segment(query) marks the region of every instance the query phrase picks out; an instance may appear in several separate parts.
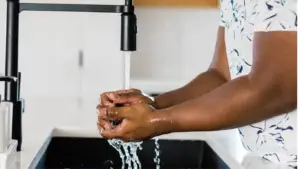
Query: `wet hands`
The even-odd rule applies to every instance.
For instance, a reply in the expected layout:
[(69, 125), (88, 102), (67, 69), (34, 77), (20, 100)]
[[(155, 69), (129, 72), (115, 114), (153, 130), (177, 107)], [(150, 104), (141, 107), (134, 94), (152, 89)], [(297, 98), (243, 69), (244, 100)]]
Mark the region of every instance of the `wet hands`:
[[(151, 138), (154, 134), (154, 130), (151, 121), (152, 115), (154, 110), (155, 103), (150, 99), (142, 94), (140, 90), (132, 89), (130, 90), (122, 90), (114, 92), (108, 92), (101, 95), (101, 104), (98, 105), (98, 128), (104, 138), (109, 138), (107, 139), (116, 138), (121, 139), (125, 141), (137, 141)], [(114, 127), (110, 121), (119, 121), (120, 123)]]
[[(121, 139), (125, 141), (137, 141), (151, 138), (154, 133), (153, 127), (151, 123), (152, 116), (154, 109), (147, 104), (143, 103), (134, 104), (129, 106), (119, 107), (103, 108), (99, 108), (98, 123), (98, 127), (99, 131), (102, 131), (101, 135), (105, 138), (109, 139), (116, 138)], [(109, 121), (112, 120), (122, 120), (120, 124), (113, 126)]]
[(143, 103), (148, 104), (152, 106), (157, 109), (158, 107), (154, 101), (153, 101), (149, 98), (143, 95), (143, 94), (140, 90), (134, 89), (131, 89), (127, 90), (121, 90), (112, 92), (108, 92), (101, 94), (101, 101), (100, 105), (104, 107), (114, 107), (119, 105), (126, 106), (138, 103)]

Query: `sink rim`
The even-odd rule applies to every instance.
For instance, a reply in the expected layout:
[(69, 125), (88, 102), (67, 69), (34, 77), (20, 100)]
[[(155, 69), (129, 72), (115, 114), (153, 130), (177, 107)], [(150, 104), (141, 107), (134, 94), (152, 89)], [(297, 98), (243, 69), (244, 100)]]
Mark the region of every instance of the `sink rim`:
[[(35, 169), (45, 153), (53, 137), (64, 137), (69, 138), (67, 137), (86, 138), (97, 138), (104, 139), (98, 132), (98, 130), (96, 129), (76, 127), (55, 127), (48, 136), (39, 150), (33, 159), (28, 168), (31, 169)], [(180, 132), (181, 136), (179, 136), (179, 133), (173, 133), (160, 136), (153, 138), (149, 140), (154, 140), (157, 138), (160, 140), (176, 140), (197, 141), (201, 141), (205, 142), (210, 146), (204, 137), (204, 135), (202, 135), (202, 139), (199, 139), (199, 132), (188, 132), (191, 133), (198, 133), (198, 135), (197, 136), (187, 137), (182, 138), (182, 132), (181, 134)]]
[[(157, 138), (160, 140), (177, 140), (198, 141), (202, 141), (206, 143), (220, 158), (222, 160), (230, 167), (236, 167), (234, 168), (244, 169), (244, 167), (225, 150), (217, 141), (213, 140), (213, 137), (212, 137), (206, 133), (210, 132), (186, 132), (182, 133), (175, 133), (167, 134), (149, 139), (153, 140)], [(98, 130), (94, 128), (71, 127), (54, 127), (41, 147), (38, 151), (28, 167), (28, 169), (35, 169), (43, 155), (46, 151), (53, 137), (66, 137), (89, 138), (103, 138), (98, 132)]]
[[(55, 137), (70, 137), (89, 138), (103, 138), (99, 133), (97, 129), (96, 128), (92, 128), (72, 127), (55, 127), (51, 132), (50, 136)], [(207, 132), (178, 132), (176, 133), (172, 133), (159, 136), (151, 138), (150, 140), (158, 138), (158, 139), (163, 140), (192, 140), (203, 141), (208, 142), (206, 141), (210, 138), (207, 136)]]

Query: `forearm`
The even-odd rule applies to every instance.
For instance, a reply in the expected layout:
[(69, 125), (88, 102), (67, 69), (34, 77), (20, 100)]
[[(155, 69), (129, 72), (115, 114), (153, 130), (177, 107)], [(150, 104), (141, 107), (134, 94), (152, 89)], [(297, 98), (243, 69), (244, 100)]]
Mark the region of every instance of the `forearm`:
[(295, 98), (286, 97), (282, 92), (278, 92), (279, 90), (283, 91), (277, 86), (267, 85), (264, 87), (257, 87), (255, 84), (251, 83), (248, 77), (244, 76), (230, 82), (203, 96), (183, 103), (164, 110), (162, 110), (154, 115), (152, 119), (155, 123), (157, 128), (158, 134), (162, 134), (171, 132), (192, 131), (208, 131), (235, 128), (251, 124), (285, 113), (296, 108), (297, 99)]
[(213, 90), (227, 82), (227, 80), (219, 73), (215, 70), (214, 69), (210, 69), (205, 72), (199, 75), (192, 81), (183, 87), (173, 91), (167, 92), (156, 97), (155, 98), (156, 104), (159, 109), (162, 109), (167, 108), (186, 101), (192, 99), (196, 98), (205, 94)]

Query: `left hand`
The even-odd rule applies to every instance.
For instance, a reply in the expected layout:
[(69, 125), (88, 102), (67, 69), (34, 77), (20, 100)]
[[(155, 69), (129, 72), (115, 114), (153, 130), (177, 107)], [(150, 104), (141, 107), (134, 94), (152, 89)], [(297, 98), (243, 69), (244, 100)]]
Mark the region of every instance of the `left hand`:
[[(99, 131), (102, 131), (101, 135), (105, 138), (109, 139), (116, 138), (120, 139), (124, 141), (138, 141), (146, 139), (149, 139), (154, 136), (155, 131), (153, 123), (152, 124), (151, 119), (154, 109), (154, 108), (149, 105), (144, 103), (134, 104), (130, 106), (118, 107), (108, 107), (98, 106), (99, 111), (98, 118), (98, 127)], [(111, 120), (120, 120), (121, 118), (122, 122), (113, 128), (108, 121)]]

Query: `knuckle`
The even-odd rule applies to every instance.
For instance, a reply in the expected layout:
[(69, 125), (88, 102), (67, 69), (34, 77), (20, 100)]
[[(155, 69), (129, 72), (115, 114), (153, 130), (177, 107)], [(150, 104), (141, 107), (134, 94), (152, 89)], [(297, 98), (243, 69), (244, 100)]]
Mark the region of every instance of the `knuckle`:
[(104, 113), (104, 116), (109, 116), (110, 114), (110, 109), (106, 109)]
[(109, 116), (113, 116), (118, 115), (118, 113), (117, 109), (113, 108), (109, 108), (111, 109), (106, 110), (106, 115)]
[(116, 111), (112, 112), (112, 115), (118, 116), (119, 115), (119, 111)]

